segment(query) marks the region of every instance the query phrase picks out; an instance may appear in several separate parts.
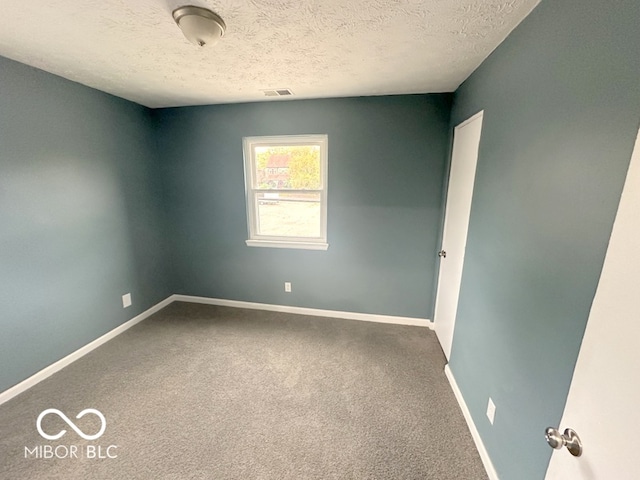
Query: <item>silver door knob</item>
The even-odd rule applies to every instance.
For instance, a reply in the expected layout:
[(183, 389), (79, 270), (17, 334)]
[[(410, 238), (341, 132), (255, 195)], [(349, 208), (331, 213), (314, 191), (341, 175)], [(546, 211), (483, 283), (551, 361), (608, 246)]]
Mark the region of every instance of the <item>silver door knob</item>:
[(549, 445), (555, 449), (561, 449), (564, 445), (572, 455), (577, 457), (581, 456), (583, 450), (581, 441), (576, 432), (569, 428), (565, 429), (564, 434), (562, 434), (556, 429), (552, 427), (548, 427), (545, 431), (545, 437)]
[(438, 256), (442, 258), (446, 258), (446, 251), (444, 250), (442, 250), (438, 252)]

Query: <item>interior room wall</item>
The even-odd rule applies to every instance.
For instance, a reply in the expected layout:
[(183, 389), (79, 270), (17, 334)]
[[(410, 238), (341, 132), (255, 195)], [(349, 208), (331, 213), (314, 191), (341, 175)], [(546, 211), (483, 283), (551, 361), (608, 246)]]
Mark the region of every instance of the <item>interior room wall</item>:
[[(168, 255), (159, 204), (161, 185), (155, 162), (155, 139), (148, 109), (7, 59), (0, 58), (0, 259), (0, 392), (8, 388), (81, 347), (165, 298), (171, 293), (164, 265)], [(133, 305), (123, 310), (121, 296), (132, 293)]]
[[(166, 206), (174, 238), (172, 265), (176, 293), (245, 301), (364, 313), (432, 318), (434, 281), (442, 208), (442, 183), (449, 144), (450, 94), (440, 94), (273, 102), (165, 109), (154, 112), (166, 187)], [(244, 189), (242, 138), (249, 135), (328, 134), (328, 251), (318, 251), (246, 247), (247, 229)], [(292, 293), (284, 293), (285, 281), (292, 282)]]
[[(559, 424), (602, 265), (640, 120), (640, 58), (638, 54), (640, 11), (636, 0), (601, 1), (597, 0), (544, 0), (455, 93), (452, 127), (483, 108), (485, 113), (458, 313), (450, 366), (501, 480), (543, 479), (552, 451), (544, 441), (544, 428)], [(493, 427), (485, 415), (489, 396), (497, 408)]]
[[(7, 59), (0, 59), (0, 103), (1, 223), (2, 304), (7, 306), (2, 318), (0, 391), (14, 385), (174, 293), (359, 312), (431, 318), (433, 307), (435, 256), (442, 209), (442, 180), (446, 163), (451, 94), (322, 100), (183, 108), (154, 111)], [(247, 248), (241, 137), (248, 135), (311, 133), (329, 133), (329, 252)], [(120, 296), (131, 292), (134, 306), (123, 310)], [(284, 295), (283, 281), (293, 282), (293, 293)]]

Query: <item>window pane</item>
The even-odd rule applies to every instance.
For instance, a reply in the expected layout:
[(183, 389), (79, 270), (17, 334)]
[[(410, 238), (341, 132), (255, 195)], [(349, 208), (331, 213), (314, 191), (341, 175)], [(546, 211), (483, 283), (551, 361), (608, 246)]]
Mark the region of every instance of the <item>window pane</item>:
[(289, 146), (256, 146), (254, 151), (255, 159), (255, 189), (278, 189), (317, 190), (322, 188), (320, 164), (320, 147), (316, 145), (293, 145)]
[(308, 237), (317, 238), (321, 236), (321, 193), (307, 193), (301, 194), (275, 192), (257, 194), (257, 225), (258, 235), (292, 237)]

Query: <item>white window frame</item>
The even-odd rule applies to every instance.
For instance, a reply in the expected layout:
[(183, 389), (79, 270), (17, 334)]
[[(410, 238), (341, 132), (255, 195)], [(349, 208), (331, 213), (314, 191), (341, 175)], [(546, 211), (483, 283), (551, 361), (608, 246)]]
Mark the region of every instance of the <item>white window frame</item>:
[[(244, 137), (243, 140), (246, 204), (249, 239), (245, 241), (248, 246), (257, 247), (290, 248), (299, 249), (328, 250), (327, 235), (327, 191), (328, 169), (328, 136), (320, 134), (312, 135), (289, 135)], [(255, 147), (294, 146), (296, 145), (316, 145), (320, 147), (321, 189), (316, 190), (274, 189), (260, 189), (256, 187)], [(257, 229), (258, 195), (262, 193), (320, 193), (321, 205), (320, 224), (320, 237), (296, 237), (259, 235)]]

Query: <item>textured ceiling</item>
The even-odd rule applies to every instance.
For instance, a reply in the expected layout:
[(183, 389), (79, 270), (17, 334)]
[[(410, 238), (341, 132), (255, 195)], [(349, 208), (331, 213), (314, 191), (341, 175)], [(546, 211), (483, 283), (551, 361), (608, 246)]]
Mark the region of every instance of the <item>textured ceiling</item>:
[[(537, 4), (539, 0), (197, 0), (190, 2), (167, 0), (50, 0), (45, 1), (3, 0), (0, 21), (0, 54), (100, 90), (152, 107), (273, 100), (264, 96), (262, 89), (291, 88), (295, 98), (310, 98), (454, 91)], [(227, 24), (226, 35), (215, 45), (202, 48), (189, 44), (173, 21), (171, 11), (186, 3), (213, 9)]]

